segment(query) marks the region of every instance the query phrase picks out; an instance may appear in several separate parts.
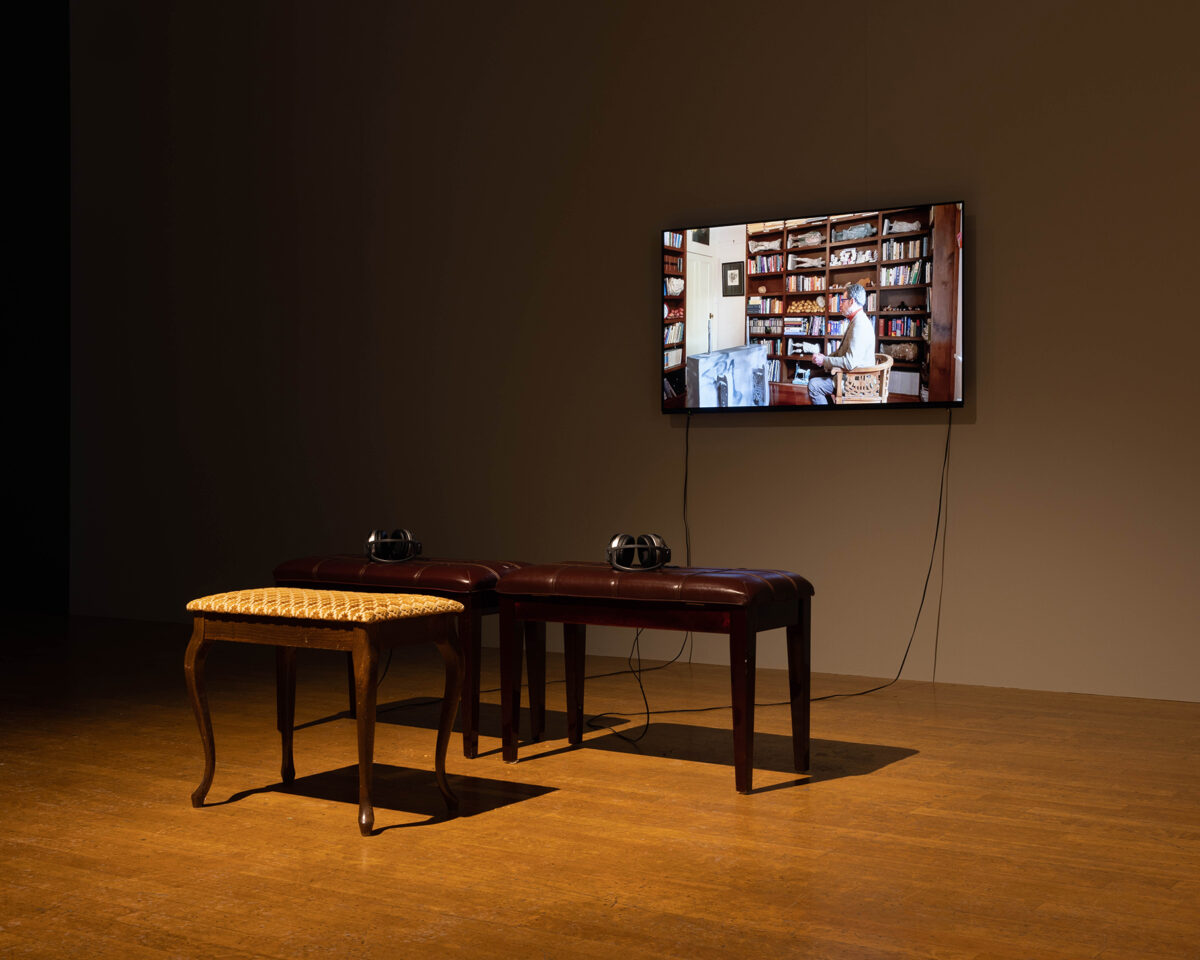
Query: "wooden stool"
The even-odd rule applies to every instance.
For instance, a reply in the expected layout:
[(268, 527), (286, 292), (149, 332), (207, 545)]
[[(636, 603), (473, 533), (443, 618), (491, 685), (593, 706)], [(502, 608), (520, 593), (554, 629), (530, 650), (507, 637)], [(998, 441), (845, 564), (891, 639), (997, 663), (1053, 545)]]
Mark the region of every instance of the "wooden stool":
[(435, 753), (435, 771), (439, 787), (451, 812), (458, 805), (445, 777), (445, 758), (461, 690), (461, 666), (454, 618), (464, 610), (461, 603), (440, 597), (283, 588), (262, 588), (218, 594), (191, 601), (186, 608), (195, 613), (193, 633), (185, 655), (185, 675), (204, 750), (205, 766), (202, 780), (191, 796), (192, 806), (202, 806), (215, 772), (215, 747), (204, 676), (205, 659), (212, 643), (219, 640), (270, 645), (276, 648), (278, 728), (282, 738), (281, 778), (285, 784), (294, 781), (293, 738), (295, 699), (295, 650), (302, 647), (349, 652), (354, 663), (359, 776), (359, 827), (364, 836), (372, 833), (374, 817), (371, 795), (379, 652), (404, 643), (435, 642), (445, 662), (445, 687)]

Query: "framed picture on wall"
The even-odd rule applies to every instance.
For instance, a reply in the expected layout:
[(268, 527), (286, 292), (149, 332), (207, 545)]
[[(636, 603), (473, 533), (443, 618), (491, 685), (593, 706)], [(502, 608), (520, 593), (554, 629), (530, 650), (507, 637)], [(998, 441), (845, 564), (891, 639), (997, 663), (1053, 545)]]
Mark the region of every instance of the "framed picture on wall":
[(745, 263), (741, 261), (722, 263), (722, 293), (723, 297), (744, 296), (744, 277)]

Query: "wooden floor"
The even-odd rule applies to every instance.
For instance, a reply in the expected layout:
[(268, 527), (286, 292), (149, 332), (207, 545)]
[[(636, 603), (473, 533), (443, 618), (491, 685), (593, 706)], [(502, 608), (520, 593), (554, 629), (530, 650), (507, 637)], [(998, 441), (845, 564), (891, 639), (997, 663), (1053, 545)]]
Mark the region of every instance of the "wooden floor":
[[(1059, 960), (1200, 957), (1200, 705), (906, 682), (865, 697), (814, 703), (812, 776), (791, 772), (787, 707), (759, 708), (754, 795), (734, 793), (729, 710), (659, 716), (636, 748), (599, 729), (579, 749), (566, 749), (562, 683), (549, 686), (548, 740), (523, 746), (518, 765), (500, 761), (496, 658), (485, 660), (482, 757), (466, 761), (457, 736), (447, 765), (463, 811), (445, 820), (432, 773), (434, 710), (419, 703), (440, 689), (440, 660), (431, 648), (393, 663), (381, 689), (375, 837), (362, 838), (356, 829), (355, 724), (343, 716), (346, 685), (340, 656), (301, 652), (294, 786), (280, 787), (271, 651), (219, 644), (208, 659), (218, 767), (208, 807), (192, 810), (187, 798), (201, 775), (201, 751), (182, 680), (186, 628), (105, 621), (56, 621), (10, 626), (0, 649), (0, 957), (225, 958), (267, 957), (662, 958), (898, 958)], [(654, 709), (728, 704), (727, 673), (718, 666), (677, 664), (645, 676)], [(629, 675), (588, 681), (586, 711), (641, 709), (636, 683)], [(761, 670), (758, 701), (785, 699), (785, 673)], [(862, 688), (860, 679), (817, 675), (815, 695)], [(619, 668), (624, 661), (592, 659), (590, 674)], [(561, 678), (561, 660), (550, 657), (548, 676)]]

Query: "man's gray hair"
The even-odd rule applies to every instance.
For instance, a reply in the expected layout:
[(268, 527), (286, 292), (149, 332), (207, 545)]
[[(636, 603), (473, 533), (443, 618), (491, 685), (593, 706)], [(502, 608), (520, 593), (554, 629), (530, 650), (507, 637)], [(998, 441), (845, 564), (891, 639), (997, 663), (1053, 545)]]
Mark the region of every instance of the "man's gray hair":
[(863, 286), (857, 283), (849, 283), (846, 288), (846, 294), (856, 303), (860, 306), (865, 306), (867, 298), (867, 294)]

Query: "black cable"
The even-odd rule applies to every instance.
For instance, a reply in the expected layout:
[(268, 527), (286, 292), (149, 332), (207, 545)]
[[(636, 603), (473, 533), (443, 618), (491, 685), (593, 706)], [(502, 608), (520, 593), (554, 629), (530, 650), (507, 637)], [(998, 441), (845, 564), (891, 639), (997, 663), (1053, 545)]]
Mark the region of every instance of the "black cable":
[(379, 677), (376, 683), (376, 688), (382, 685), (383, 680), (385, 679), (391, 664), (395, 649), (393, 646), (388, 653), (388, 658), (386, 662), (385, 667), (382, 673)]
[(898, 671), (894, 678), (880, 685), (858, 692), (842, 694), (832, 694), (821, 697), (811, 698), (809, 702), (817, 702), (827, 700), (860, 696), (881, 690), (897, 682), (901, 675), (912, 645), (925, 601), (933, 564), (937, 550), (938, 538), (941, 528), (951, 432), (951, 417), (948, 416), (944, 455), (941, 471), (937, 516), (931, 554), (921, 598), (913, 628)]
[[(645, 736), (649, 729), (651, 712), (648, 705), (648, 701), (641, 678), (640, 637), (643, 628), (638, 628), (636, 632), (627, 661), (637, 681), (643, 699), (644, 707), (645, 721), (641, 731), (635, 738), (627, 736), (610, 725), (596, 722), (609, 713), (602, 713), (592, 717), (585, 722), (590, 729), (606, 728), (617, 737), (631, 744), (636, 744)], [(638, 667), (634, 668), (632, 663), (635, 651), (638, 659)], [(613, 715), (624, 716), (624, 714), (613, 712)]]
[[(690, 456), (690, 426), (692, 414), (688, 411), (685, 427), (685, 454), (683, 492), (683, 516), (685, 532), (685, 542), (686, 550), (685, 565), (690, 568), (692, 564), (691, 559), (692, 555), (690, 525), (688, 513), (688, 499)], [(685, 635), (685, 642), (690, 640), (688, 661), (691, 665), (694, 651), (694, 639), (690, 630)]]
[[(949, 511), (948, 476), (949, 470), (947, 449), (947, 455), (944, 462), (943, 481), (945, 488), (945, 520), (942, 530), (942, 540), (939, 590), (932, 675), (932, 681), (936, 683), (936, 673), (938, 661), (940, 634), (940, 622), (942, 610), (942, 602), (944, 594), (944, 581), (946, 550), (946, 545), (948, 534)], [(952, 408), (948, 412), (947, 439), (947, 448), (949, 445), (949, 436), (952, 418)]]

